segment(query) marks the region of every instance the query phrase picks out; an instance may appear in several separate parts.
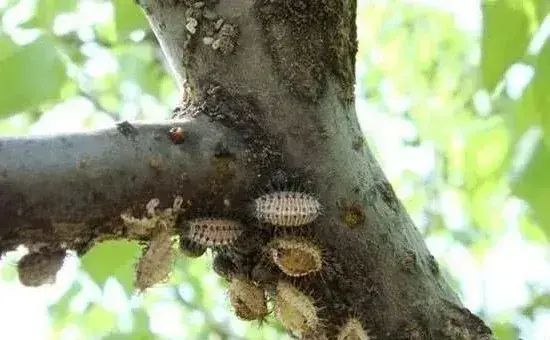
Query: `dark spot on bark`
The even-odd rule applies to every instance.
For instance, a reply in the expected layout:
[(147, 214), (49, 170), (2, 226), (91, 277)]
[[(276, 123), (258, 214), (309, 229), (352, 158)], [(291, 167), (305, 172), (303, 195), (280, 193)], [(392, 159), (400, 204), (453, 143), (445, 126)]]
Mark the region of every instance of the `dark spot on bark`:
[(356, 136), (352, 144), (352, 148), (356, 151), (361, 151), (363, 148), (365, 144), (365, 140), (364, 136)]
[(366, 219), (364, 209), (361, 204), (354, 204), (349, 206), (345, 206), (343, 209), (342, 220), (347, 226), (352, 227), (356, 227), (362, 225)]
[(228, 145), (224, 141), (220, 141), (215, 145), (214, 156), (217, 157), (231, 157), (232, 155), (231, 151), (229, 149)]
[(151, 168), (157, 172), (161, 170), (163, 162), (163, 159), (161, 155), (155, 155), (157, 156), (152, 156), (148, 163), (150, 168)]
[(73, 144), (69, 139), (65, 137), (61, 137), (60, 140), (65, 147), (72, 147), (73, 145)]
[(137, 128), (135, 128), (132, 124), (127, 121), (124, 121), (116, 124), (117, 128), (117, 130), (125, 136), (133, 139), (137, 136), (138, 132)]
[(435, 276), (439, 276), (440, 272), (439, 264), (438, 263), (436, 259), (433, 255), (430, 255), (428, 260), (429, 262), (429, 266), (431, 271)]
[(92, 191), (88, 196), (88, 202), (93, 203), (99, 203), (103, 202), (106, 198), (106, 197), (105, 193), (98, 191)]
[(399, 208), (399, 202), (397, 197), (391, 185), (387, 180), (379, 181), (376, 185), (376, 189), (382, 199), (394, 212), (398, 212)]

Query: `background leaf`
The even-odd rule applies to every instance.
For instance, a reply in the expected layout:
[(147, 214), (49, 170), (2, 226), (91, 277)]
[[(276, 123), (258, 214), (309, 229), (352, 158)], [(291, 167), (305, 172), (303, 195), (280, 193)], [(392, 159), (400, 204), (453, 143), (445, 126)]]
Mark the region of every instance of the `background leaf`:
[(124, 39), (131, 33), (136, 30), (141, 29), (145, 30), (149, 28), (148, 22), (139, 6), (137, 6), (133, 0), (113, 0), (115, 12), (115, 23), (118, 36), (119, 39)]
[(127, 293), (133, 292), (134, 270), (134, 266), (141, 253), (141, 248), (137, 241), (113, 241), (111, 240), (99, 243), (91, 250), (82, 257), (82, 266), (99, 286), (103, 287), (108, 278), (112, 276), (118, 280)]
[(548, 206), (550, 195), (550, 152), (546, 146), (541, 142), (536, 148), (529, 162), (521, 174), (512, 185), (513, 193), (527, 202), (539, 224), (548, 237), (550, 238), (550, 210)]
[(481, 44), (482, 54), (481, 61), (481, 65), (483, 84), (489, 91), (493, 90), (511, 64), (516, 61), (525, 54), (530, 38), (530, 20), (523, 6), (522, 1), (512, 0), (496, 0), (492, 1), (483, 1), (482, 9), (483, 15), (483, 32)]
[(0, 87), (2, 91), (0, 98), (0, 117), (21, 111), (35, 108), (45, 102), (59, 97), (61, 88), (68, 78), (66, 74), (65, 67), (53, 41), (49, 37), (41, 36), (30, 44), (19, 47), (9, 55), (0, 60)]
[(27, 27), (31, 27), (42, 28), (47, 30), (51, 30), (55, 19), (60, 13), (69, 12), (74, 11), (77, 6), (77, 0), (37, 0), (35, 10), (34, 17), (23, 26)]

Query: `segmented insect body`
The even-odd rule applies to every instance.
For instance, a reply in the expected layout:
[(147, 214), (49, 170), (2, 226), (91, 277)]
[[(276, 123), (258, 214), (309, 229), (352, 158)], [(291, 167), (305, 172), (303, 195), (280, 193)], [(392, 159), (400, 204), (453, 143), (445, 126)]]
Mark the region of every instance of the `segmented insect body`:
[(279, 238), (272, 241), (268, 246), (273, 262), (287, 275), (295, 277), (304, 276), (320, 270), (322, 266), (322, 259), (321, 250), (313, 243), (305, 239), (297, 238)]
[(255, 320), (263, 318), (268, 314), (267, 301), (264, 289), (247, 280), (239, 278), (233, 278), (229, 286), (229, 298), (237, 316), (244, 320)]
[(369, 340), (371, 339), (358, 320), (354, 318), (350, 318), (344, 326), (339, 332), (337, 340)]
[(256, 218), (264, 222), (275, 226), (288, 227), (295, 227), (305, 225), (311, 223), (318, 217), (321, 212), (321, 205), (318, 200), (314, 197), (305, 193), (289, 191), (280, 191), (266, 194), (254, 200), (254, 213)]
[(279, 282), (276, 289), (275, 306), (275, 313), (277, 317), (286, 328), (294, 332), (306, 333), (314, 331), (319, 325), (319, 320), (315, 306), (311, 298), (302, 293), (290, 284), (285, 282)]
[(228, 219), (208, 218), (201, 218), (199, 219), (195, 219), (188, 222), (188, 231), (187, 238), (200, 245), (207, 246), (220, 246), (229, 245), (235, 242), (242, 233), (244, 228), (240, 222)]
[(175, 254), (174, 253), (172, 236), (168, 230), (163, 230), (156, 234), (152, 239), (148, 247), (144, 251), (137, 265), (135, 286), (137, 289), (142, 291), (166, 279), (172, 271), (173, 263)]

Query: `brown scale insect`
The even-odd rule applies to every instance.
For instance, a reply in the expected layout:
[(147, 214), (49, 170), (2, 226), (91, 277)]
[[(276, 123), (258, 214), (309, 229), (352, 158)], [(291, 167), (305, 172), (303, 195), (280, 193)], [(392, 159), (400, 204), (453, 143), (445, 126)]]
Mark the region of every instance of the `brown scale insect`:
[(277, 238), (268, 245), (269, 252), (274, 263), (288, 276), (297, 277), (304, 276), (320, 270), (323, 264), (321, 251), (319, 247), (310, 241), (300, 238)]
[(200, 218), (188, 221), (188, 229), (187, 238), (197, 244), (205, 246), (223, 246), (233, 244), (242, 233), (244, 228), (240, 222), (228, 219), (212, 218)]
[(173, 268), (173, 264), (175, 257), (173, 246), (172, 236), (168, 230), (162, 230), (152, 238), (148, 247), (144, 250), (142, 255), (137, 264), (136, 272), (135, 287), (140, 291), (145, 290), (156, 284), (165, 280), (170, 274)]
[(308, 224), (314, 221), (320, 215), (322, 207), (317, 198), (311, 195), (299, 192), (287, 191), (281, 191), (266, 194), (254, 200), (254, 216), (261, 221), (275, 226), (288, 227), (296, 227)]
[(233, 278), (229, 285), (229, 298), (237, 316), (244, 320), (255, 320), (264, 318), (268, 314), (267, 301), (266, 295), (264, 289), (256, 285), (250, 281), (242, 278)]
[(360, 321), (355, 318), (350, 318), (340, 331), (338, 335), (337, 340), (368, 340), (372, 339), (364, 329), (361, 324)]
[(22, 257), (17, 264), (18, 274), (20, 282), (25, 286), (36, 287), (46, 284), (51, 284), (55, 283), (56, 274), (62, 266), (66, 255), (65, 250), (58, 250), (60, 251), (48, 252), (32, 252)]

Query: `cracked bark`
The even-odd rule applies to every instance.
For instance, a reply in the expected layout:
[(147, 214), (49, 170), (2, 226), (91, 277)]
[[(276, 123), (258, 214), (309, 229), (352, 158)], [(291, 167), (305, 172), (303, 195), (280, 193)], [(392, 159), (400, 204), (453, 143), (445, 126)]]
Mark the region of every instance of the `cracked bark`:
[[(215, 213), (232, 216), (247, 222), (249, 226), (244, 239), (233, 249), (219, 252), (214, 269), (223, 276), (244, 275), (263, 282), (269, 289), (285, 275), (270, 268), (262, 268), (262, 249), (275, 235), (258, 227), (250, 217), (247, 205), (260, 189), (297, 187), (316, 194), (324, 206), (324, 214), (312, 226), (292, 232), (313, 239), (323, 249), (324, 263), (322, 273), (293, 280), (293, 285), (313, 296), (327, 336), (334, 339), (349, 317), (354, 317), (378, 339), (491, 339), (491, 331), (482, 321), (463, 307), (455, 294), (439, 273), (438, 266), (364, 141), (355, 113), (353, 98), (356, 43), (355, 26), (356, 4), (354, 0), (312, 1), (271, 0), (207, 1), (197, 5), (192, 1), (142, 0), (141, 4), (172, 68), (174, 76), (186, 96), (174, 117), (188, 119), (185, 123), (136, 127), (137, 133), (124, 134), (120, 129), (50, 138), (2, 140), (0, 146), (0, 249), (10, 249), (21, 243), (31, 246), (42, 242), (57, 247), (61, 244), (84, 251), (98, 239), (129, 236), (121, 225), (120, 212), (129, 208), (139, 209), (150, 198), (157, 197), (167, 205), (175, 195), (182, 195), (188, 205), (181, 219)], [(173, 124), (180, 124), (189, 136), (181, 145), (174, 145), (163, 135)], [(259, 277), (260, 268), (270, 275)]]

